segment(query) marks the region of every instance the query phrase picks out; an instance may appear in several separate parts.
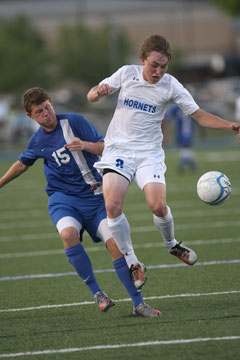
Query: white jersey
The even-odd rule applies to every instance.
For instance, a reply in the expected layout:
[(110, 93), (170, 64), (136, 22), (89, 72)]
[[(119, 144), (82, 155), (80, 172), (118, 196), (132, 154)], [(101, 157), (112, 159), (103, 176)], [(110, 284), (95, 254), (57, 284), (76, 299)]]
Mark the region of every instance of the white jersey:
[(143, 66), (135, 65), (127, 65), (122, 67), (111, 76), (103, 80), (100, 84), (104, 83), (117, 90), (120, 89), (116, 109), (107, 131), (105, 139), (105, 148), (112, 146), (119, 149), (148, 150), (161, 147), (163, 135), (162, 133), (161, 124), (165, 114), (166, 109), (169, 103), (175, 103), (181, 108), (186, 115), (189, 115), (196, 111), (199, 107), (194, 100), (189, 92), (179, 83), (177, 79), (166, 73), (157, 84), (151, 84), (143, 79)]

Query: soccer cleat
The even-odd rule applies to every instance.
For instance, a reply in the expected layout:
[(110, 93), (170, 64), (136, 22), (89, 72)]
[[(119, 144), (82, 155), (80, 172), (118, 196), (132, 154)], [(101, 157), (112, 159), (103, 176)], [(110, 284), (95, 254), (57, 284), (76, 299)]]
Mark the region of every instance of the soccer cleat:
[(137, 263), (139, 264), (131, 265), (130, 270), (130, 275), (133, 281), (135, 286), (137, 289), (141, 289), (144, 284), (146, 283), (147, 279), (146, 275), (145, 277), (146, 267), (141, 263)]
[(133, 315), (137, 316), (150, 317), (158, 317), (162, 316), (162, 314), (159, 310), (155, 310), (152, 308), (147, 304), (143, 302), (137, 306), (137, 307), (133, 309)]
[(108, 311), (110, 307), (114, 306), (115, 304), (103, 291), (99, 291), (94, 295), (94, 299), (97, 305), (99, 310), (103, 312), (107, 312)]
[(184, 262), (189, 265), (192, 265), (196, 263), (197, 261), (197, 256), (195, 252), (191, 249), (181, 245), (182, 242), (180, 242), (174, 246), (171, 250), (170, 253), (175, 256), (177, 257)]

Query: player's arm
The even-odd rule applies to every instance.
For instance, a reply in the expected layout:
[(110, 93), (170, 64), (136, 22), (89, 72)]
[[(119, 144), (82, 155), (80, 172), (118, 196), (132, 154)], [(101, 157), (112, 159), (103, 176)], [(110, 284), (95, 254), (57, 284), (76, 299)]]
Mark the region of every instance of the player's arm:
[(71, 142), (67, 144), (65, 144), (65, 147), (69, 149), (71, 151), (82, 151), (84, 150), (88, 152), (92, 153), (96, 155), (102, 155), (103, 150), (104, 146), (104, 142), (92, 142), (84, 141), (79, 138), (75, 137), (76, 138), (73, 138)]
[(170, 142), (170, 136), (168, 127), (167, 123), (167, 119), (165, 117), (162, 121), (162, 125), (161, 125), (163, 136), (163, 145), (168, 145)]
[(9, 169), (0, 179), (0, 188), (20, 175), (24, 172), (29, 168), (27, 165), (25, 165), (18, 160), (9, 168)]
[(192, 114), (191, 113), (191, 117), (198, 122), (200, 126), (218, 129), (228, 130), (236, 132), (239, 134), (240, 130), (240, 123), (235, 122), (231, 122), (224, 120), (219, 117), (212, 114), (206, 112), (200, 109), (199, 109)]
[(96, 102), (100, 99), (105, 96), (107, 96), (113, 93), (116, 89), (111, 87), (107, 84), (99, 84), (101, 85), (97, 85), (90, 89), (90, 90), (87, 95), (87, 98), (89, 102)]

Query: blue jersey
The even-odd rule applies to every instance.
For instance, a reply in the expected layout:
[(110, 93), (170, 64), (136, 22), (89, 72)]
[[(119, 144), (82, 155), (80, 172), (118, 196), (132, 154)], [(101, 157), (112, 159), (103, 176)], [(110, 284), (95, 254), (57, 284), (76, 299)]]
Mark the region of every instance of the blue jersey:
[(176, 140), (178, 144), (178, 145), (187, 147), (191, 146), (194, 138), (195, 130), (195, 121), (190, 117), (192, 116), (185, 115), (181, 109), (177, 106), (173, 106), (166, 112), (166, 117), (174, 118), (176, 122)]
[(71, 152), (63, 146), (72, 140), (73, 137), (77, 137), (84, 141), (95, 142), (104, 141), (103, 136), (81, 115), (73, 113), (68, 114), (61, 114), (57, 115), (58, 125), (53, 131), (47, 132), (40, 127), (31, 137), (26, 149), (19, 157), (19, 161), (28, 166), (33, 165), (36, 160), (40, 158), (44, 160), (44, 171), (47, 181), (46, 191), (49, 196), (56, 192), (61, 192), (66, 194), (85, 198), (95, 194), (96, 195), (102, 193), (101, 186), (102, 180), (100, 175), (92, 165), (98, 160), (98, 156), (86, 151), (77, 151)]

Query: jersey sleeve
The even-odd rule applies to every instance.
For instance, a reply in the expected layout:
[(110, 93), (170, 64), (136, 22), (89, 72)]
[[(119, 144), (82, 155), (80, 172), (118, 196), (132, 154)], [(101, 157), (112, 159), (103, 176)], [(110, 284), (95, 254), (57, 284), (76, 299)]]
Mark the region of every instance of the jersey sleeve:
[(185, 115), (190, 115), (194, 113), (195, 111), (199, 109), (198, 105), (195, 101), (192, 96), (186, 88), (176, 79), (172, 77), (172, 98), (173, 102), (181, 108)]
[(121, 88), (122, 84), (122, 81), (123, 75), (127, 68), (127, 65), (124, 66), (120, 68), (114, 73), (110, 76), (111, 77), (106, 78), (99, 83), (99, 85), (103, 84), (107, 84), (112, 88), (116, 89), (116, 91)]
[(33, 144), (34, 142), (34, 138), (32, 137), (29, 141), (29, 142), (26, 149), (19, 155), (18, 160), (22, 163), (27, 166), (32, 166), (34, 163), (38, 158), (34, 150)]

